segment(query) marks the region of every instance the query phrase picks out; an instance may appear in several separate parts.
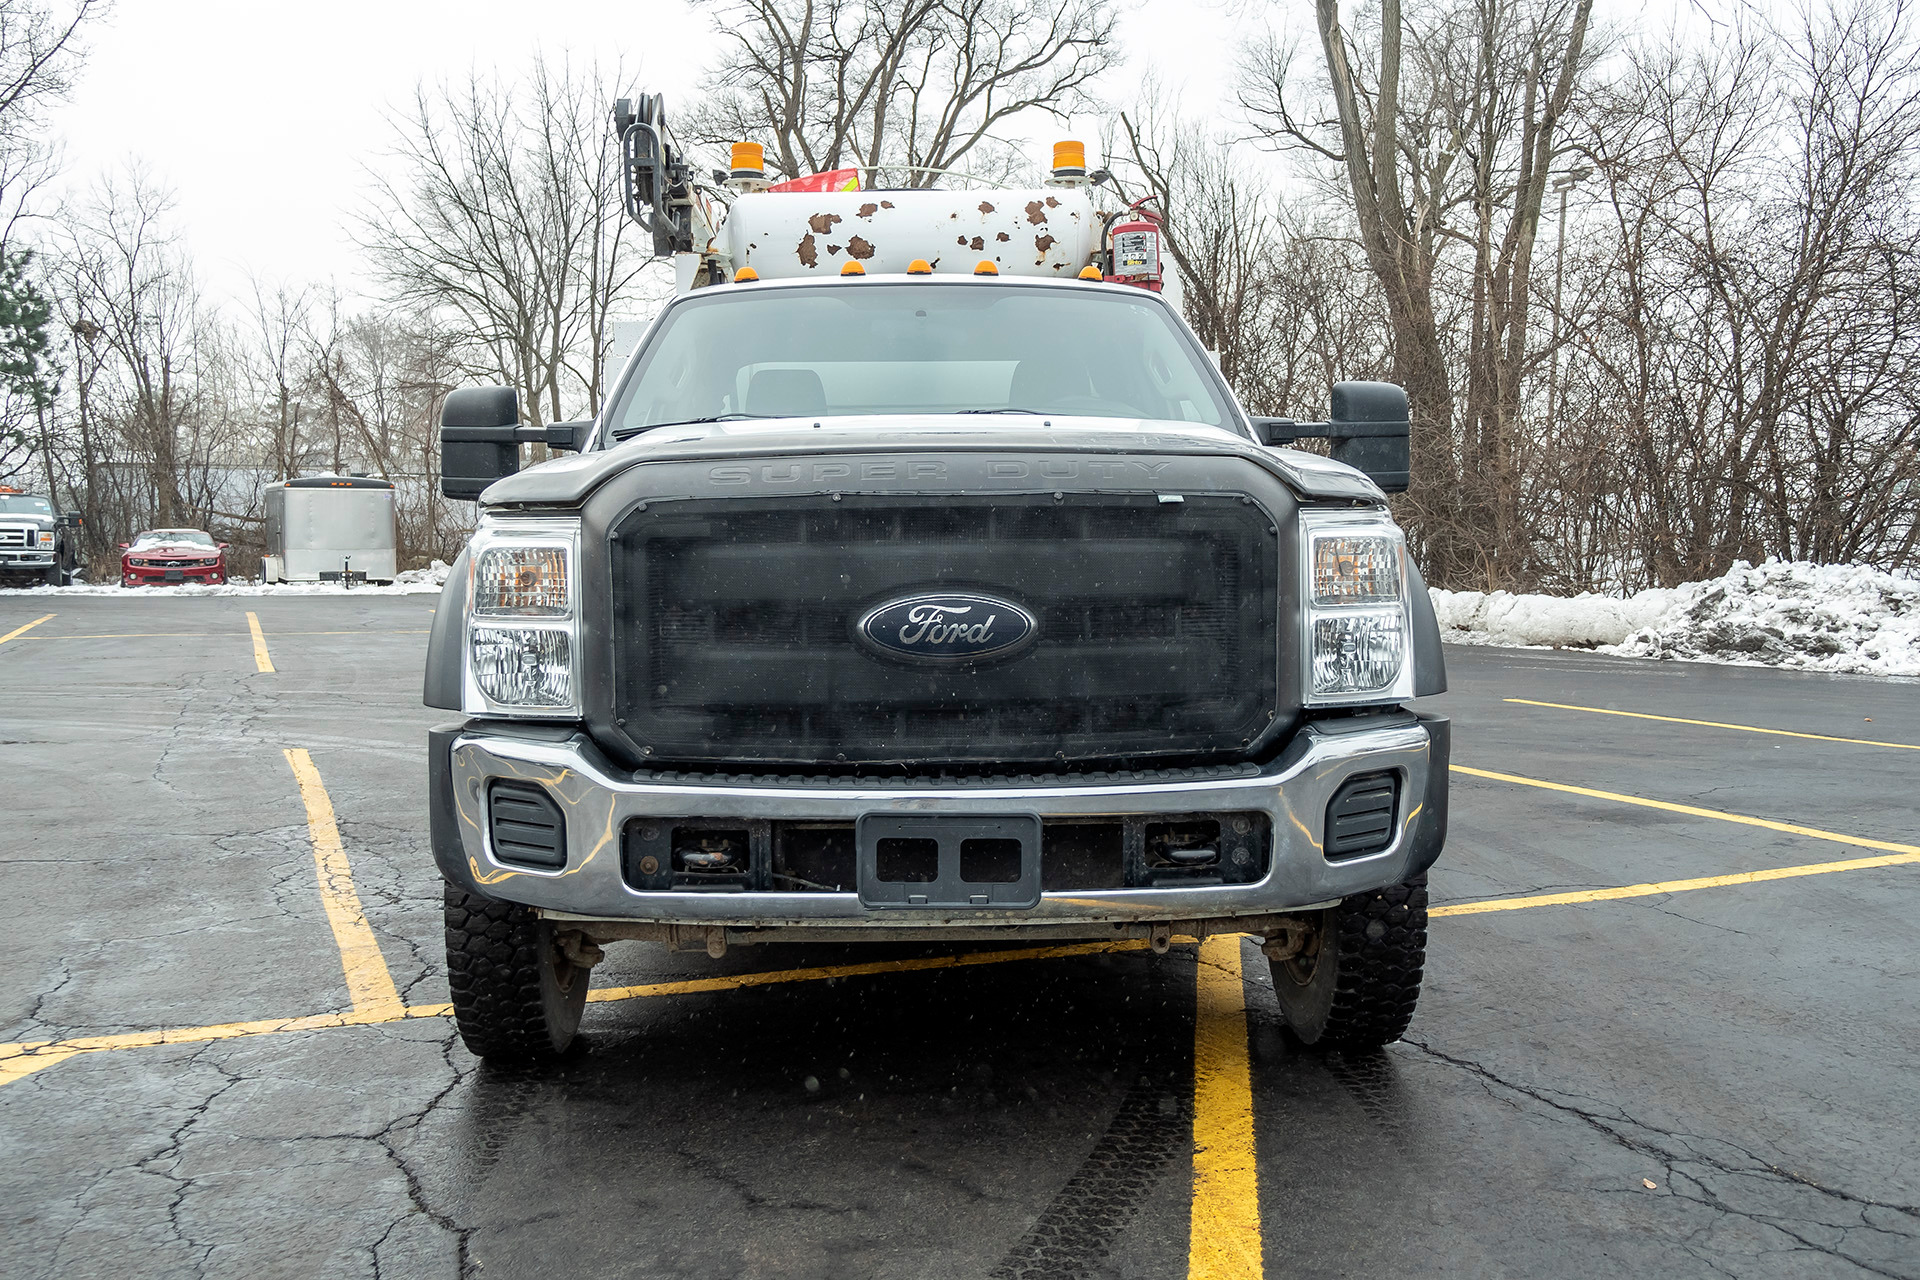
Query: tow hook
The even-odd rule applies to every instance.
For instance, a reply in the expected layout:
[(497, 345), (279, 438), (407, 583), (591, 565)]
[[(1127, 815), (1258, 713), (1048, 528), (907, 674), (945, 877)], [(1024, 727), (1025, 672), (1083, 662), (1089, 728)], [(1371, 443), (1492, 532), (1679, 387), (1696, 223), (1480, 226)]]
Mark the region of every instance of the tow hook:
[(601, 947), (589, 940), (581, 930), (568, 930), (558, 934), (555, 939), (556, 948), (568, 963), (577, 969), (588, 970), (604, 960), (605, 952)]
[(1272, 961), (1283, 961), (1304, 955), (1310, 956), (1317, 953), (1320, 938), (1318, 928), (1303, 921), (1282, 921), (1269, 928), (1262, 950), (1263, 954)]
[(1171, 943), (1171, 926), (1167, 924), (1157, 924), (1150, 927), (1149, 946), (1154, 955), (1166, 955), (1170, 949)]

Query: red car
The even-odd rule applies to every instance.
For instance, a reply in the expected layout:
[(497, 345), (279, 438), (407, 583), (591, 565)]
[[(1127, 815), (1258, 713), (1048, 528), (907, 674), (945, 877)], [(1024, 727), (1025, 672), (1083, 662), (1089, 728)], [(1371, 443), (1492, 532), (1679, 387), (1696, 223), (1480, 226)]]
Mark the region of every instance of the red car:
[(207, 532), (191, 529), (162, 529), (142, 532), (130, 543), (120, 543), (123, 586), (133, 586), (191, 582), (218, 585), (227, 582), (226, 543), (217, 543)]

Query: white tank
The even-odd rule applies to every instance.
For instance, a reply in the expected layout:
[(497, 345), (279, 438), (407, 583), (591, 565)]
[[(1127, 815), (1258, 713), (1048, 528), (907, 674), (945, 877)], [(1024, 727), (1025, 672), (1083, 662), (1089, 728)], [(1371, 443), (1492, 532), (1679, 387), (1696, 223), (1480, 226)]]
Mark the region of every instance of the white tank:
[(916, 258), (930, 262), (937, 273), (971, 273), (980, 261), (991, 261), (1003, 275), (1070, 279), (1089, 263), (1097, 244), (1094, 206), (1086, 188), (1054, 187), (1028, 190), (892, 191), (812, 193), (759, 192), (738, 196), (726, 216), (714, 247), (730, 258), (729, 272), (751, 266), (763, 280), (837, 276), (848, 261), (858, 261), (868, 274), (902, 274)]

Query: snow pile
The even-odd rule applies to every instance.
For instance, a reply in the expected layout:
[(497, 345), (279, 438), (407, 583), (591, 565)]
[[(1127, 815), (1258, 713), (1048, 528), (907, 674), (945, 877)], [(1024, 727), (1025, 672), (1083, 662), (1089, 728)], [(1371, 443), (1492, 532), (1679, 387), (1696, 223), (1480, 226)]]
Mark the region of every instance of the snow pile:
[(1627, 656), (1719, 661), (1851, 674), (1920, 676), (1920, 580), (1862, 566), (1770, 562), (1756, 568), (1739, 561), (1722, 579), (1680, 587), (1674, 607), (1609, 650)]
[(410, 595), (439, 593), (446, 581), (450, 566), (436, 559), (427, 568), (401, 571), (392, 584), (356, 584), (350, 588), (336, 582), (290, 583), (230, 582), (220, 586), (189, 583), (128, 588), (117, 582), (94, 584), (77, 581), (66, 587), (36, 586), (3, 593), (7, 595), (72, 596), (112, 596), (128, 600), (194, 597), (349, 595)]
[(1590, 647), (1619, 644), (1630, 635), (1655, 622), (1671, 608), (1678, 591), (1671, 589), (1651, 589), (1625, 599), (1585, 593), (1573, 598), (1493, 592), (1430, 590), (1440, 627), (1450, 642), (1516, 646)]
[(1569, 598), (1434, 589), (1430, 592), (1444, 637), (1451, 642), (1506, 646), (1581, 647), (1624, 656), (1710, 661), (1856, 674), (1920, 676), (1920, 580), (1864, 566), (1832, 566), (1798, 562), (1770, 562), (1757, 568), (1739, 561), (1723, 578), (1668, 589), (1650, 589), (1624, 599), (1590, 594)]

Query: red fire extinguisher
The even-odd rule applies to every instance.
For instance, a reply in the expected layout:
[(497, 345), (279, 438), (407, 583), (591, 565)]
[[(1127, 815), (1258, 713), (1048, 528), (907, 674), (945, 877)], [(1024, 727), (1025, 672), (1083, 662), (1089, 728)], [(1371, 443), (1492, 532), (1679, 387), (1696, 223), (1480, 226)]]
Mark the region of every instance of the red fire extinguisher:
[(1121, 217), (1126, 220), (1113, 222), (1108, 229), (1110, 252), (1107, 282), (1131, 284), (1157, 292), (1162, 290), (1163, 273), (1161, 263), (1161, 214), (1143, 207), (1151, 196), (1133, 203)]

